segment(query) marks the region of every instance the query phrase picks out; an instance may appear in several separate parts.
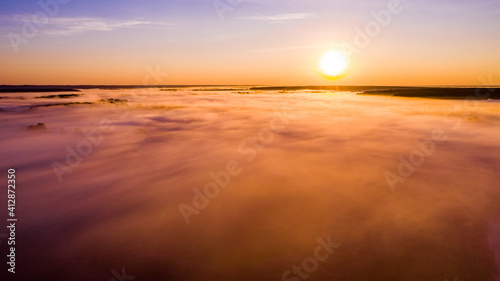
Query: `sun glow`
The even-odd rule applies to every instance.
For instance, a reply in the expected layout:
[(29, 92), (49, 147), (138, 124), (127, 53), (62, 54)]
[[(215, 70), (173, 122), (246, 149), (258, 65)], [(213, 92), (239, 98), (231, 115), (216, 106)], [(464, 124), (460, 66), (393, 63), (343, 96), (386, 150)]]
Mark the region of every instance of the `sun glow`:
[(323, 76), (331, 79), (335, 79), (345, 75), (349, 65), (349, 61), (343, 52), (339, 50), (330, 50), (325, 53), (322, 57), (320, 61), (320, 70)]

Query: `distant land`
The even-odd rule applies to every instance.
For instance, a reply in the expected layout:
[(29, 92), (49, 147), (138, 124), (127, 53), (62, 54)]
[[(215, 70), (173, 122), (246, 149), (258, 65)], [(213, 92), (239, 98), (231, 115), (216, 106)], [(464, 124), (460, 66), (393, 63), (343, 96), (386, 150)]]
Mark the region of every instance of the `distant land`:
[[(156, 85), (152, 86), (134, 85), (0, 85), (0, 93), (16, 93), (39, 92), (77, 92), (81, 90), (90, 89), (118, 90), (123, 89), (164, 88), (202, 88), (195, 90), (202, 91), (230, 91), (243, 89), (254, 91), (280, 91), (287, 92), (308, 90), (319, 91), (339, 91), (356, 92), (363, 95), (378, 95), (400, 97), (412, 97), (427, 98), (450, 99), (477, 99), (481, 100), (492, 99), (500, 99), (500, 86), (491, 87), (481, 86), (441, 87), (424, 87), (402, 86), (273, 86), (223, 85)], [(227, 87), (238, 87), (236, 89)]]

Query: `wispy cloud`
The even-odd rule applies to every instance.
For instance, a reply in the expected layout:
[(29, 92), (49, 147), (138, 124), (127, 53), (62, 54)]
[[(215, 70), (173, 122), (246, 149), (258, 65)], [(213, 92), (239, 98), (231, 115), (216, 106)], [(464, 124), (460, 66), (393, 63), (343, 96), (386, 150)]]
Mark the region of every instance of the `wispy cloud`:
[(295, 46), (281, 47), (265, 49), (262, 49), (252, 50), (245, 53), (257, 53), (270, 52), (274, 52), (290, 50), (306, 49), (315, 48), (332, 48), (335, 46), (331, 44), (323, 44), (321, 45), (313, 45)]
[(285, 14), (281, 14), (268, 16), (261, 15), (244, 17), (241, 17), (238, 19), (249, 20), (265, 21), (272, 22), (283, 22), (293, 20), (298, 20), (303, 19), (310, 18), (314, 16), (313, 14), (297, 13), (289, 13)]
[[(59, 17), (61, 18), (50, 18), (46, 24), (39, 28), (42, 34), (51, 35), (57, 35), (61, 36), (68, 35), (73, 35), (91, 31), (111, 31), (122, 28), (136, 28), (171, 29), (175, 28), (174, 24), (168, 23), (150, 21), (136, 20), (119, 20), (103, 18), (82, 17), (68, 18)], [(33, 22), (33, 15), (13, 15), (11, 16), (4, 16), (0, 17), (0, 22), (7, 23), (3, 26), (9, 29), (13, 29), (18, 28), (24, 25), (26, 21)]]

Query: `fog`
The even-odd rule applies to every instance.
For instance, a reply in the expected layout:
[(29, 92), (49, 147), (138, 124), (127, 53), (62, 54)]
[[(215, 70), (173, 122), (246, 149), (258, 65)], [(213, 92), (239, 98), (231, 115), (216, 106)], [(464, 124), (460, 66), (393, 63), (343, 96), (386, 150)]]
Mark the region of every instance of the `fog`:
[[(16, 267), (19, 280), (110, 280), (123, 269), (137, 280), (349, 280), (499, 280), (500, 256), (500, 188), (500, 109), (497, 102), (399, 98), (316, 91), (277, 92), (201, 91), (186, 89), (175, 91), (146, 90), (94, 90), (82, 90), (81, 96), (69, 99), (34, 99), (35, 93), (5, 95), (25, 99), (0, 98), (0, 170), (6, 181), (7, 169), (16, 169), (17, 258)], [(319, 240), (327, 238), (338, 246), (322, 260), (314, 256)], [(81, 104), (45, 107), (29, 107), (63, 102), (94, 102), (90, 105)], [(47, 129), (27, 130), (28, 126), (43, 123)], [(0, 208), (7, 209), (7, 197), (2, 197)], [(110, 98), (126, 100), (112, 103), (104, 101)], [(294, 273), (293, 265), (302, 267), (301, 273)], [(0, 247), (8, 251), (5, 239)], [(304, 263), (309, 256), (316, 262)]]

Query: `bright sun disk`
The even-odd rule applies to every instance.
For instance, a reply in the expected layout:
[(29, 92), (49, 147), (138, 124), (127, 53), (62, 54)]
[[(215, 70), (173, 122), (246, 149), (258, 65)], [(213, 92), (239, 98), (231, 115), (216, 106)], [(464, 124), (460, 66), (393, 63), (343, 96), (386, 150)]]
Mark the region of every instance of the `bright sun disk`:
[(332, 50), (325, 53), (322, 57), (320, 61), (320, 69), (323, 74), (324, 75), (329, 78), (337, 78), (343, 75), (347, 70), (349, 64), (348, 60), (344, 54), (344, 53), (338, 50)]

